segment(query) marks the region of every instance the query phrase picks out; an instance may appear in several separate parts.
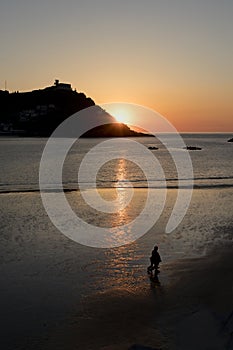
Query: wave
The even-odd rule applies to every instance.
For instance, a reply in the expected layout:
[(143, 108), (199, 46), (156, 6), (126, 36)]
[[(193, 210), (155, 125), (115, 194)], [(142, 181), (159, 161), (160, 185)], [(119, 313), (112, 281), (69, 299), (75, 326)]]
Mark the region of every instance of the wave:
[[(187, 178), (183, 178), (179, 179), (181, 181), (193, 180), (194, 182), (197, 180), (233, 180), (233, 176), (210, 176), (208, 177), (201, 177)], [(38, 185), (38, 182), (31, 183), (28, 185), (28, 184), (17, 182), (19, 183), (1, 183), (0, 181), (0, 187), (3, 186), (29, 186), (29, 185), (34, 186)], [(121, 182), (130, 182), (126, 179), (120, 180), (106, 180), (102, 179), (98, 181), (101, 182), (103, 182), (116, 183), (120, 181)], [(134, 180), (130, 180), (131, 183), (136, 182), (145, 182), (145, 179), (138, 179)], [(178, 179), (177, 178), (166, 178), (166, 180), (167, 182), (172, 181), (178, 181)], [(152, 181), (161, 181), (164, 179), (156, 179)], [(66, 184), (66, 182), (63, 182), (63, 184)]]
[[(78, 186), (73, 188), (65, 188), (61, 189), (55, 188), (50, 188), (41, 190), (38, 188), (26, 188), (18, 189), (20, 188), (10, 189), (0, 189), (0, 195), (3, 194), (20, 194), (41, 193), (39, 192), (48, 193), (59, 193), (63, 192), (67, 193), (80, 191), (79, 190)], [(195, 184), (193, 185), (193, 189), (210, 189), (233, 188), (233, 183), (231, 184)], [(174, 185), (168, 185), (166, 186), (150, 186), (150, 189), (177, 189), (190, 189), (190, 186), (180, 185), (182, 186)], [(108, 189), (110, 190), (120, 188), (130, 188), (128, 187), (123, 186), (119, 187), (109, 186), (100, 187), (100, 186), (97, 188), (102, 189)], [(145, 186), (137, 186), (133, 188), (136, 190), (139, 189), (146, 189), (149, 187)]]
[[(166, 185), (161, 184), (162, 179), (151, 180), (152, 186), (149, 188), (161, 189), (165, 188), (170, 189), (179, 189), (177, 188), (185, 189), (190, 188), (190, 181), (193, 180), (193, 188), (196, 189), (226, 188), (233, 188), (233, 176), (211, 176), (209, 177), (196, 177), (193, 179), (187, 179), (167, 178), (166, 181)], [(104, 189), (125, 188), (133, 186), (136, 189), (144, 189), (148, 188), (147, 183), (145, 179), (123, 180), (108, 180), (102, 179), (97, 181), (97, 188)], [(40, 192), (39, 183), (32, 183), (28, 184), (22, 183), (0, 183), (0, 194), (21, 193), (35, 193)], [(63, 188), (59, 188), (59, 185), (52, 185), (48, 184), (43, 192), (59, 192), (63, 191), (67, 193), (77, 191), (79, 190), (79, 184), (75, 182), (63, 182)], [(81, 183), (87, 188), (93, 188), (93, 183)]]
[[(203, 177), (187, 178), (183, 178), (179, 179), (180, 182), (181, 181), (187, 181), (193, 180), (194, 182), (198, 180), (233, 180), (233, 176), (211, 176), (209, 177)], [(135, 180), (130, 180), (132, 183), (137, 182), (145, 182), (145, 179), (139, 179)], [(166, 178), (166, 180), (167, 182), (172, 181), (178, 181), (179, 180), (177, 178)], [(119, 182), (119, 180), (105, 180), (101, 180), (101, 182)], [(159, 181), (163, 181), (163, 179), (157, 179), (152, 181), (158, 182)], [(122, 182), (129, 182), (130, 181), (129, 180), (120, 180)]]

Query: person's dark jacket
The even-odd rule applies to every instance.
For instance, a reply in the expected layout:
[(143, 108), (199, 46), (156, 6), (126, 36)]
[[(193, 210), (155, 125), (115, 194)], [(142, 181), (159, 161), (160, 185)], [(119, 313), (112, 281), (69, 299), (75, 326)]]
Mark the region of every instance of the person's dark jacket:
[(154, 249), (152, 252), (151, 261), (151, 263), (157, 265), (161, 262), (161, 258), (157, 250)]

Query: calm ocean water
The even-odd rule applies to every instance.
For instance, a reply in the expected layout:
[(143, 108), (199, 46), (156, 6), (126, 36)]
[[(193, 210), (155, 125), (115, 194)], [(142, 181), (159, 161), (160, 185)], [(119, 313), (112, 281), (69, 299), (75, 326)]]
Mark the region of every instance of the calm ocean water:
[[(166, 223), (172, 211), (177, 194), (178, 184), (176, 167), (166, 148), (153, 138), (139, 138), (134, 139), (147, 147), (156, 145), (159, 150), (152, 151), (161, 164), (165, 174), (168, 191), (165, 207), (161, 216), (155, 226), (143, 238), (146, 245), (143, 249), (143, 254), (153, 246), (155, 240), (163, 246), (166, 259), (172, 259), (178, 256), (200, 255), (220, 244), (232, 241), (232, 221), (233, 215), (232, 202), (233, 180), (233, 144), (226, 142), (232, 135), (224, 134), (183, 134), (185, 144), (202, 148), (202, 150), (189, 152), (192, 160), (194, 177), (194, 189), (189, 210), (181, 223), (171, 235), (164, 234)], [(39, 190), (39, 165), (46, 139), (36, 138), (0, 138), (0, 180), (2, 239), (10, 244), (8, 240), (9, 236), (15, 237), (12, 241), (20, 243), (32, 238), (33, 232), (44, 231), (48, 233), (60, 232), (52, 225), (42, 205)], [(117, 157), (123, 157), (108, 162), (100, 168), (97, 177), (96, 184), (103, 198), (107, 200), (112, 200), (116, 197), (115, 187), (129, 187), (129, 180), (135, 189), (135, 194), (130, 204), (122, 211), (110, 214), (95, 210), (87, 205), (80, 194), (78, 180), (78, 168), (83, 158), (89, 150), (105, 139), (82, 139), (74, 144), (67, 156), (63, 169), (63, 183), (67, 198), (73, 211), (87, 222), (98, 227), (113, 227), (129, 223), (137, 217), (143, 208), (147, 194), (147, 185), (144, 174), (140, 168), (132, 162), (123, 159), (130, 151), (123, 147), (120, 153), (115, 149)], [(156, 188), (160, 186), (158, 179), (151, 179), (154, 190), (155, 200), (160, 198)], [(88, 166), (85, 174), (86, 188), (93, 187), (93, 183), (88, 180)], [(105, 152), (95, 154), (100, 161), (109, 150), (107, 146)], [(186, 151), (176, 147), (174, 142), (174, 150), (178, 153)], [(138, 159), (143, 158), (145, 154), (138, 152)], [(54, 183), (46, 184), (53, 191)], [(169, 139), (174, 136), (168, 135)], [(49, 241), (45, 241), (46, 246)]]
[[(233, 168), (232, 164), (233, 156), (233, 144), (226, 141), (233, 135), (223, 134), (182, 134), (186, 146), (198, 146), (203, 149), (200, 151), (189, 151), (192, 160), (194, 176), (194, 184), (196, 188), (221, 187), (233, 187)], [(0, 192), (25, 191), (38, 191), (39, 187), (38, 182), (39, 162), (47, 139), (37, 138), (0, 138)], [(146, 188), (147, 186), (143, 172), (131, 162), (119, 159), (110, 161), (103, 166), (99, 172), (97, 178), (97, 187), (108, 188), (122, 186), (122, 181), (126, 183), (130, 181), (134, 187), (142, 188)], [(78, 189), (78, 181), (77, 177), (79, 164), (87, 152), (94, 146), (104, 139), (80, 139), (71, 149), (66, 159), (63, 171), (63, 185), (66, 190)], [(157, 146), (159, 149), (153, 152), (161, 164), (164, 171), (167, 182), (167, 187), (175, 188), (178, 186), (177, 177), (177, 171), (171, 158), (165, 147), (153, 138), (135, 138), (134, 140), (141, 143), (146, 146)], [(118, 157), (127, 155), (127, 147), (124, 152), (116, 153)], [(176, 148), (174, 143), (174, 151), (178, 153), (185, 151), (179, 148)], [(158, 185), (156, 179), (152, 179), (155, 189)], [(138, 156), (139, 160), (145, 156), (139, 153)], [(97, 154), (101, 161), (102, 154)], [(171, 139), (174, 136), (166, 136)]]

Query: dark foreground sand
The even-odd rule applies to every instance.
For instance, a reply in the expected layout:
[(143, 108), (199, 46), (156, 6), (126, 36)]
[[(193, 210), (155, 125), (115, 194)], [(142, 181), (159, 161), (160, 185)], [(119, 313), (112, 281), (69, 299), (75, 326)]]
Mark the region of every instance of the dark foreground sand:
[(233, 268), (232, 249), (228, 247), (203, 258), (181, 260), (168, 264), (164, 264), (158, 281), (150, 281), (149, 277), (145, 284), (135, 286), (135, 289), (110, 289), (103, 293), (96, 294), (83, 300), (83, 310), (73, 315), (66, 323), (54, 329), (48, 330), (48, 336), (40, 344), (40, 349), (59, 349), (68, 350), (81, 349), (126, 350), (135, 343), (160, 349), (198, 350), (214, 350), (233, 349)]

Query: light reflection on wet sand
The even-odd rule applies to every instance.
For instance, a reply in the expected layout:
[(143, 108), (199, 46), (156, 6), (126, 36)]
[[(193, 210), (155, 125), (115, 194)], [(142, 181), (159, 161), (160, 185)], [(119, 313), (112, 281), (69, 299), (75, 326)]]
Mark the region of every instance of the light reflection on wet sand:
[[(2, 229), (1, 242), (2, 246), (1, 265), (2, 284), (1, 297), (1, 309), (5, 333), (10, 334), (11, 330), (20, 328), (23, 339), (7, 337), (7, 342), (24, 344), (27, 340), (29, 327), (33, 332), (30, 339), (36, 339), (36, 334), (43, 336), (48, 333), (48, 339), (40, 339), (38, 347), (33, 343), (33, 350), (59, 348), (72, 343), (69, 350), (79, 346), (84, 349), (103, 347), (108, 345), (119, 344), (115, 349), (126, 349), (135, 342), (159, 347), (161, 336), (155, 319), (163, 309), (163, 298), (170, 291), (171, 317), (178, 314), (177, 307), (173, 310), (173, 306), (185, 300), (188, 309), (190, 300), (195, 297), (194, 307), (203, 290), (202, 283), (208, 282), (208, 274), (199, 277), (205, 263), (201, 262), (198, 270), (192, 261), (188, 281), (192, 281), (195, 272), (195, 279), (192, 284), (186, 286), (185, 268), (183, 260), (179, 265), (175, 262), (176, 258), (196, 256), (200, 259), (200, 255), (216, 245), (219, 251), (232, 241), (232, 190), (195, 190), (193, 198), (188, 214), (179, 227), (172, 235), (165, 235), (163, 230), (176, 192), (171, 190), (166, 211), (155, 227), (139, 240), (129, 245), (111, 249), (94, 249), (81, 246), (71, 241), (58, 232), (46, 218), (38, 194), (2, 195)], [(154, 243), (158, 243), (163, 261), (159, 277), (160, 285), (155, 281), (151, 281), (147, 274), (146, 269), (149, 263), (149, 256)], [(223, 295), (227, 280), (221, 285), (216, 285), (216, 277), (213, 272), (211, 278), (214, 282), (214, 289), (211, 284), (207, 291), (210, 295), (219, 289), (219, 296)], [(226, 277), (224, 272), (227, 266), (229, 276), (232, 271), (226, 261), (220, 268), (217, 279)], [(75, 208), (79, 193), (69, 193), (69, 199)], [(132, 216), (138, 205), (128, 208), (124, 215), (125, 219)], [(90, 217), (88, 218), (97, 224), (102, 220), (105, 225), (109, 224), (109, 219)], [(140, 198), (146, 191), (137, 188), (135, 197), (140, 206)], [(171, 287), (174, 274), (179, 283)], [(112, 190), (103, 190), (108, 197)], [(164, 321), (166, 326), (170, 313)], [(183, 297), (187, 290), (189, 297)]]

